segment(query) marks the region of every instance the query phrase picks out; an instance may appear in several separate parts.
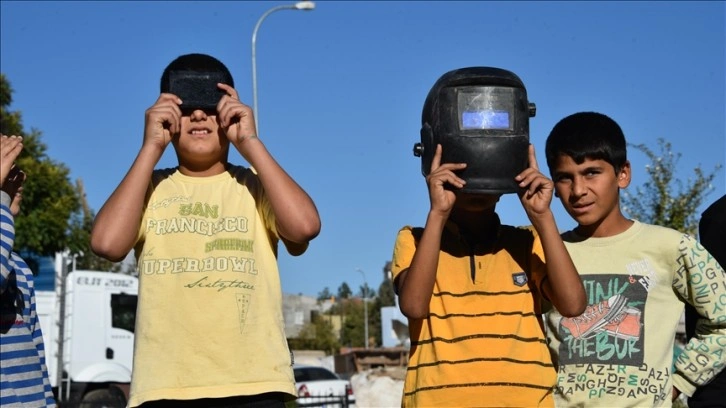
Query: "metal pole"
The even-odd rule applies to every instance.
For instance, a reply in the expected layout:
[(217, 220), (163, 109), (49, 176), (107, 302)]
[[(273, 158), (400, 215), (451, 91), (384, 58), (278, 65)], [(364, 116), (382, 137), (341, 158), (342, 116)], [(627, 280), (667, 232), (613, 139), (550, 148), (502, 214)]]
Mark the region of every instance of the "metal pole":
[(252, 74), (253, 102), (253, 114), (258, 135), (259, 133), (258, 106), (257, 97), (257, 81), (256, 58), (256, 43), (257, 33), (262, 23), (267, 16), (276, 11), (287, 9), (302, 10), (313, 10), (315, 6), (314, 2), (308, 1), (302, 1), (295, 4), (276, 6), (266, 11), (258, 20), (253, 31), (251, 45)]
[(365, 274), (363, 270), (359, 268), (355, 269), (363, 275), (364, 283), (364, 300), (363, 298), (364, 304), (364, 323), (365, 349), (369, 348), (368, 322), (368, 307), (367, 309), (368, 287), (367, 280)]

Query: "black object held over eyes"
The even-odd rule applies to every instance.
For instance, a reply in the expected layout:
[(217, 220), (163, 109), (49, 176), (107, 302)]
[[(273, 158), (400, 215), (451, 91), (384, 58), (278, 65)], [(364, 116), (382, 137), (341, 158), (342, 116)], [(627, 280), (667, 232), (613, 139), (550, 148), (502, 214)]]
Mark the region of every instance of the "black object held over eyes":
[(179, 97), (183, 101), (180, 106), (183, 115), (188, 116), (195, 110), (199, 109), (208, 114), (216, 114), (216, 108), (218, 103), (225, 92), (217, 87), (217, 83), (224, 83), (233, 86), (230, 82), (230, 78), (220, 71), (212, 71), (208, 72), (187, 70), (170, 71), (169, 80), (165, 92), (171, 93)]
[(428, 176), (437, 144), (441, 144), (443, 149), (441, 163), (467, 163), (467, 167), (457, 174), (467, 182), (461, 192), (480, 194), (501, 194), (518, 192), (519, 187), (513, 178), (528, 166), (529, 118), (536, 115), (535, 103), (528, 103), (526, 90), (520, 78), (512, 72), (503, 69), (490, 67), (468, 67), (447, 72), (437, 80), (427, 96), (422, 114), (421, 142), (415, 144), (413, 154), (422, 158), (422, 174)]

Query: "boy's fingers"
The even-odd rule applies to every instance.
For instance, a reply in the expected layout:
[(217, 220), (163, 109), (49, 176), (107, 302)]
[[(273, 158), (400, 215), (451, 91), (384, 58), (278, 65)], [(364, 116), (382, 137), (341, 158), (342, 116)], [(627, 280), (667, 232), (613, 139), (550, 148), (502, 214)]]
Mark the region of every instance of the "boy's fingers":
[(156, 103), (157, 104), (164, 101), (170, 101), (178, 105), (182, 103), (182, 100), (177, 96), (173, 94), (169, 93), (161, 93)]
[(440, 165), (440, 163), (442, 152), (442, 148), (440, 144), (437, 144), (431, 165), (430, 173), (434, 172)]
[(532, 144), (530, 144), (528, 148), (529, 164), (529, 166), (537, 170), (539, 170), (536, 158), (535, 151), (535, 150)]
[(23, 138), (18, 136), (9, 136), (2, 135), (0, 141), (0, 185), (12, 174), (12, 168), (15, 167), (15, 161), (24, 147), (22, 143)]
[(234, 99), (239, 99), (237, 92), (234, 88), (226, 84), (222, 83), (218, 83), (217, 86), (221, 89), (225, 91), (228, 95)]

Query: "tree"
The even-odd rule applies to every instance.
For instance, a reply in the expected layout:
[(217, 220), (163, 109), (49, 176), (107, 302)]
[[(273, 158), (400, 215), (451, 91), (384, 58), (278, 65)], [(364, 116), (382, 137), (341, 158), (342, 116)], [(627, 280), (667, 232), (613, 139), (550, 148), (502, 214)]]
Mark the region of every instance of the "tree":
[(342, 300), (341, 298), (345, 312), (343, 319), (341, 331), (341, 339), (340, 341), (342, 345), (352, 347), (363, 347), (365, 344), (365, 333), (364, 310), (364, 305), (362, 301), (357, 299), (347, 300)]
[[(75, 256), (77, 268), (119, 272), (124, 268), (122, 263), (114, 264), (93, 254), (90, 248), (90, 233), (95, 215), (86, 202), (82, 181), (78, 179), (75, 185), (69, 179), (70, 170), (62, 163), (56, 162), (47, 156), (47, 147), (41, 139), (42, 133), (35, 128), (28, 132), (24, 130), (21, 111), (9, 111), (12, 100), (13, 89), (4, 74), (0, 74), (0, 129), (4, 135), (18, 135), (23, 137), (24, 149), (17, 161), (18, 166), (29, 175), (23, 187), (23, 202), (20, 216), (16, 220), (16, 232), (15, 249), (26, 254), (25, 259), (34, 273), (38, 274), (38, 257), (53, 256), (58, 252), (69, 251), (71, 255)], [(125, 272), (129, 273), (134, 267), (129, 267)]]
[(365, 284), (359, 286), (359, 291), (358, 293), (360, 298), (370, 298), (374, 297), (374, 293), (371, 290), (367, 283), (363, 283)]
[(343, 282), (338, 289), (337, 294), (338, 298), (343, 299), (348, 299), (352, 294), (352, 292), (350, 288), (346, 282)]
[(322, 290), (324, 291), (319, 292), (318, 295), (317, 300), (320, 301), (324, 301), (332, 298), (333, 296), (328, 287), (326, 287)]
[(387, 261), (383, 269), (384, 275), (385, 277), (378, 290), (378, 300), (381, 307), (390, 306), (395, 306), (395, 293), (393, 287), (393, 283), (390, 277), (391, 265), (391, 261)]
[(95, 214), (90, 208), (87, 202), (85, 192), (82, 181), (80, 179), (76, 181), (76, 193), (80, 199), (81, 203), (81, 211), (74, 213), (69, 222), (69, 232), (68, 249), (70, 253), (76, 255), (76, 268), (81, 269), (116, 272), (120, 272), (131, 274), (135, 272), (135, 268), (132, 264), (125, 268), (123, 262), (114, 263), (98, 256), (94, 254), (90, 248), (90, 234), (95, 216)]
[(322, 316), (316, 314), (312, 321), (304, 325), (297, 337), (298, 338), (288, 339), (289, 344), (292, 349), (301, 350), (323, 350), (328, 355), (334, 354), (338, 351), (340, 344), (336, 338), (331, 323)]
[(46, 154), (47, 146), (41, 141), (41, 132), (35, 129), (27, 133), (23, 128), (21, 113), (17, 111), (11, 112), (9, 108), (12, 102), (12, 87), (4, 75), (0, 73), (0, 127), (4, 135), (22, 135), (24, 148), (16, 163), (29, 175), (23, 187), (23, 203), (20, 216), (16, 221), (15, 249), (25, 251), (43, 256), (52, 255), (67, 248), (69, 243), (69, 220), (72, 214), (80, 210), (80, 201), (72, 184), (69, 179), (69, 169), (63, 164), (50, 159)]
[(660, 150), (660, 156), (643, 144), (632, 146), (643, 152), (650, 160), (650, 164), (646, 165), (646, 171), (649, 178), (642, 186), (636, 186), (634, 195), (625, 190), (622, 198), (623, 210), (631, 217), (643, 222), (672, 228), (681, 232), (696, 236), (698, 229), (699, 214), (695, 212), (713, 190), (711, 183), (721, 166), (719, 165), (710, 173), (706, 174), (699, 166), (694, 169), (694, 179), (689, 178), (685, 186), (682, 180), (676, 177), (676, 166), (682, 154), (672, 153), (671, 144), (660, 137), (658, 143)]

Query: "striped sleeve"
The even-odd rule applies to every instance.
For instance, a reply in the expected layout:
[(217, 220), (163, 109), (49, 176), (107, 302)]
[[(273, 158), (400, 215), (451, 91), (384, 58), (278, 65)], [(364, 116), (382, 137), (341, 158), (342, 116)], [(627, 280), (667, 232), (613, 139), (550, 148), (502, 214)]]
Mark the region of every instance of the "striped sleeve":
[(34, 282), (31, 280), (29, 285), (31, 301), (31, 323), (33, 343), (38, 353), (39, 359), (40, 359), (41, 371), (43, 375), (43, 385), (46, 402), (46, 406), (54, 406), (55, 403), (51, 385), (50, 383), (45, 354), (45, 349), (40, 322), (36, 310), (36, 300), (35, 295)]
[(0, 305), (0, 407), (56, 407), (49, 381), (46, 364), (41, 330), (35, 307), (35, 297), (32, 272), (21, 258), (12, 251), (14, 240), (14, 221), (8, 205), (10, 199), (5, 192), (0, 192), (2, 199), (0, 206), (0, 263), (2, 270), (2, 293), (3, 301)]
[(14, 240), (14, 223), (9, 208), (10, 200), (8, 194), (0, 190), (0, 278), (0, 294), (4, 295), (7, 288), (11, 269), (9, 263), (11, 253)]

